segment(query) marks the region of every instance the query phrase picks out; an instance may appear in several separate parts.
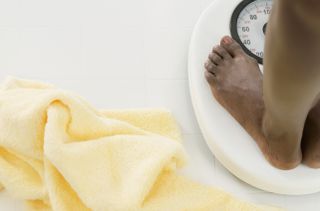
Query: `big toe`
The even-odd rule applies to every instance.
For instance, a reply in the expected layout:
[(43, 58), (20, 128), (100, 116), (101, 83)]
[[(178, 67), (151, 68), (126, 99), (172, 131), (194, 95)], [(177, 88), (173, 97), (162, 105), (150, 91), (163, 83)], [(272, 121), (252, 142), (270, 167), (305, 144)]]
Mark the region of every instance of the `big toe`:
[(243, 54), (244, 52), (240, 45), (233, 39), (229, 36), (226, 36), (221, 39), (221, 43), (220, 43), (233, 57), (238, 56)]

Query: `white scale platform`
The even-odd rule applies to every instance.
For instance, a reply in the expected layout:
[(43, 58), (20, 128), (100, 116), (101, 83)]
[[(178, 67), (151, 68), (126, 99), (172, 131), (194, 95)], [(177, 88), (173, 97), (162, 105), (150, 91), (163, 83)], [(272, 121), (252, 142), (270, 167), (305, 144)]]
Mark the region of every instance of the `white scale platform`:
[(218, 44), (221, 38), (225, 35), (230, 35), (229, 27), (231, 16), (235, 8), (242, 1), (238, 0), (215, 0), (210, 6), (201, 16), (194, 30), (190, 46), (189, 59), (189, 81), (191, 95), (194, 108), (200, 127), (209, 147), (217, 159), (231, 172), (240, 179), (253, 186), (266, 191), (280, 194), (293, 195), (299, 195), (315, 193), (320, 191), (320, 170), (315, 170), (302, 165), (293, 170), (287, 171), (279, 170), (273, 167), (266, 161), (255, 142), (247, 133), (219, 103), (214, 98), (204, 77), (204, 64), (213, 46)]

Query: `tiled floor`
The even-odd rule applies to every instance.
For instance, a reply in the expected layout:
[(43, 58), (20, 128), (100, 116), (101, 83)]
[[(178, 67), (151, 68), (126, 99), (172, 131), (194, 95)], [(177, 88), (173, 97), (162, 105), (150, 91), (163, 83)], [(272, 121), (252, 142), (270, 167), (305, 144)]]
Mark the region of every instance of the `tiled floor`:
[[(180, 172), (199, 182), (221, 188), (243, 199), (258, 203), (271, 204), (284, 207), (294, 211), (307, 211), (320, 210), (320, 194), (295, 197), (283, 196), (267, 193), (249, 186), (232, 176), (214, 157), (208, 149), (202, 137), (191, 106), (187, 77), (187, 64), (188, 46), (193, 27), (202, 11), (210, 4), (212, 0), (79, 0), (57, 0), (53, 1), (45, 0), (0, 0), (0, 79), (3, 80), (8, 75), (44, 80), (55, 84), (59, 87), (71, 90), (84, 96), (94, 105), (100, 108), (121, 108), (166, 107), (172, 110), (180, 125), (184, 135), (186, 148), (190, 156), (189, 165)], [(0, 193), (0, 211), (3, 206), (9, 207), (13, 210), (22, 210), (17, 201), (10, 205), (5, 193)]]

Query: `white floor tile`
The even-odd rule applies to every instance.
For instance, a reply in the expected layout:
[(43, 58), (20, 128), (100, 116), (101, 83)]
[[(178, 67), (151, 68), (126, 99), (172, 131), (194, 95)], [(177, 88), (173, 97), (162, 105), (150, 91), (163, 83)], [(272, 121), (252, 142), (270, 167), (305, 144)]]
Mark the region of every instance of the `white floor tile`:
[[(272, 206), (284, 209), (290, 211), (291, 211), (292, 206), (289, 205), (287, 200), (287, 196), (280, 195), (269, 193), (264, 192), (262, 193), (250, 193), (246, 195), (243, 199), (250, 201), (257, 204)], [(301, 211), (306, 211), (308, 210), (301, 209)]]
[(187, 62), (189, 42), (191, 36), (192, 30), (188, 29), (178, 29), (159, 28), (155, 29), (150, 29), (146, 30), (145, 35), (145, 58), (147, 77), (150, 79), (187, 79)]
[(128, 79), (144, 79), (145, 75), (143, 47), (143, 32), (141, 29), (129, 28), (110, 28), (106, 25), (101, 27), (93, 26), (82, 26), (81, 49), (81, 56), (83, 67), (83, 73), (85, 77), (94, 78), (100, 78), (104, 76), (109, 78)]
[(145, 7), (147, 8), (146, 13), (147, 25), (149, 28), (156, 27), (185, 28), (192, 28), (195, 24), (197, 20), (203, 9), (201, 1), (197, 0), (160, 0), (162, 1), (156, 0), (145, 0)]
[(188, 157), (188, 162), (186, 167), (181, 170), (182, 174), (187, 176), (195, 181), (208, 185), (213, 185), (215, 180), (216, 180), (215, 175), (215, 159), (213, 155), (209, 150), (205, 142), (200, 134), (183, 134), (183, 140), (184, 140), (183, 144), (185, 147)]
[(316, 193), (318, 194), (314, 194), (302, 196), (288, 196), (286, 197), (287, 205), (288, 210), (293, 211), (319, 211), (320, 209), (320, 193)]
[(33, 0), (24, 1), (14, 0), (8, 1), (0, 1), (0, 26), (26, 26), (30, 27), (45, 26), (65, 26), (70, 25), (77, 26), (85, 24), (90, 25), (110, 26), (111, 25), (115, 26), (133, 27), (142, 26), (144, 23), (144, 4), (143, 0), (128, 1), (124, 0), (111, 1), (101, 0), (82, 1), (76, 0), (57, 0), (53, 1)]
[(145, 22), (145, 16), (147, 8), (144, 7), (144, 0), (136, 0), (132, 1), (126, 0), (91, 0), (89, 1), (78, 1), (78, 3), (81, 7), (82, 13), (81, 20), (81, 24), (85, 26), (94, 26), (104, 28), (111, 28), (115, 27), (120, 28), (140, 28), (144, 26)]
[(10, 211), (21, 211), (25, 210), (24, 202), (20, 200), (16, 199), (11, 195), (8, 192), (4, 191), (5, 192), (0, 192), (0, 204), (1, 210)]
[(19, 14), (19, 1), (17, 0), (13, 0), (9, 1), (0, 1), (0, 26), (8, 26), (17, 25), (19, 22), (20, 17)]
[(319, 203), (317, 203), (317, 199), (313, 198), (312, 201), (308, 200), (308, 196), (302, 196), (294, 197), (288, 196), (269, 193), (258, 193), (254, 194), (249, 194), (249, 198), (254, 202), (256, 203), (270, 205), (278, 207), (280, 207), (289, 211), (316, 211), (320, 209)]
[(0, 30), (0, 47), (0, 54), (1, 58), (0, 67), (1, 78), (8, 74), (18, 76), (38, 79), (59, 78), (76, 78), (80, 75), (81, 67), (80, 40), (80, 29), (76, 27), (19, 27), (15, 28), (5, 27), (1, 27)]
[(201, 0), (201, 4), (203, 9), (204, 10), (212, 4), (215, 0)]
[[(13, 74), (14, 70), (19, 62), (18, 54), (19, 50), (19, 45), (21, 32), (17, 29), (12, 27), (0, 27), (0, 56), (1, 60), (0, 65), (0, 78), (2, 79), (8, 74)], [(0, 14), (1, 16), (1, 11)]]
[(147, 97), (146, 101), (148, 106), (155, 107), (163, 106), (171, 110), (176, 118), (182, 129), (183, 133), (199, 133), (200, 131), (196, 120), (194, 114), (191, 104), (191, 100), (189, 95), (188, 84), (186, 80), (147, 80)]
[(83, 97), (91, 104), (95, 107), (101, 109), (118, 109), (141, 108), (145, 108), (145, 99), (146, 93), (145, 84), (143, 80), (125, 80), (127, 79), (110, 80), (107, 78), (101, 78), (101, 80), (81, 79), (83, 80), (48, 80), (46, 81), (55, 85), (59, 88), (69, 90)]
[(79, 1), (75, 0), (67, 0), (69, 1), (61, 0), (50, 1), (42, 0), (34, 0), (22, 1), (12, 0), (17, 2), (17, 8), (18, 25), (21, 26), (33, 27), (42, 26), (79, 26), (80, 22), (79, 21), (82, 15), (80, 6)]

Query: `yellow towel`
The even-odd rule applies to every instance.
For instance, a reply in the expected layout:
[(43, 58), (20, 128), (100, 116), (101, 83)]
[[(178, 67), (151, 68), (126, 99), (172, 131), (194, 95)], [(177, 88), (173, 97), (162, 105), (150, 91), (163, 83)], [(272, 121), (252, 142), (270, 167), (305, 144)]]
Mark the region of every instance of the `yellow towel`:
[(82, 211), (88, 210), (105, 211), (148, 211), (245, 210), (279, 210), (274, 208), (255, 205), (241, 201), (219, 190), (197, 184), (176, 174), (176, 169), (182, 167), (185, 162), (185, 153), (181, 143), (180, 132), (170, 113), (165, 110), (100, 111), (93, 108), (80, 97), (72, 93), (57, 89), (52, 86), (38, 82), (9, 78), (2, 85), (0, 92), (0, 184), (15, 197), (26, 200), (29, 210)]

